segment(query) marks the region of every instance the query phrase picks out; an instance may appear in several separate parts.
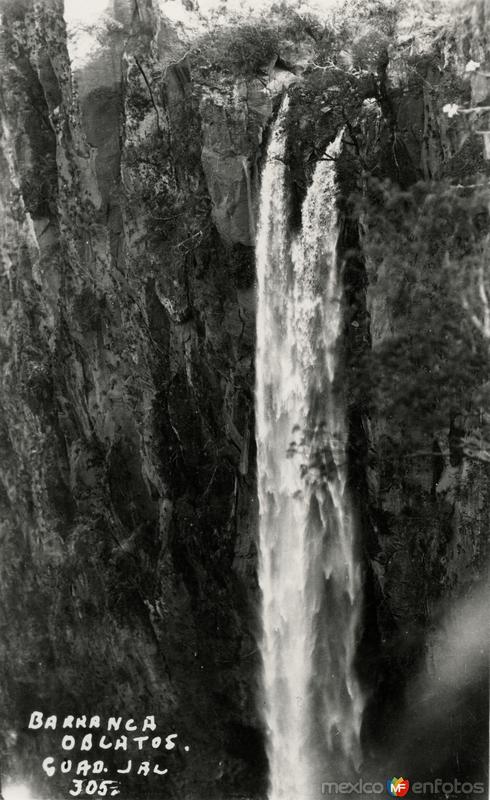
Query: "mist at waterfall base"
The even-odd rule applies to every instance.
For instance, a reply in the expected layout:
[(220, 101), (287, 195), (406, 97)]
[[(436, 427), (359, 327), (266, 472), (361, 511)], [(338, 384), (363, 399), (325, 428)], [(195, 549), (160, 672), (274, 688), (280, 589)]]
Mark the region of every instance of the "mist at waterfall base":
[(337, 228), (335, 158), (341, 148), (341, 133), (318, 164), (303, 205), (301, 231), (294, 237), (289, 230), (285, 158), (287, 99), (283, 104), (272, 133), (263, 174), (257, 241), (258, 308), (257, 329), (257, 378), (256, 395), (260, 533), (259, 581), (262, 593), (262, 641), (264, 716), (267, 729), (270, 773), (270, 800), (317, 797), (322, 780), (352, 776), (360, 764), (359, 739), (363, 702), (354, 667), (360, 610), (361, 574), (353, 521), (346, 486), (346, 427), (343, 404), (333, 386), (337, 362), (336, 347), (342, 320), (342, 294), (337, 258)]
[(488, 700), (489, 634), (488, 611), (490, 604), (490, 586), (476, 585), (460, 599), (449, 604), (441, 604), (429, 654), (416, 674), (409, 679), (398, 719), (394, 719), (383, 746), (383, 763), (389, 772), (396, 768), (402, 773), (412, 774), (412, 780), (432, 780), (436, 778), (481, 781), (488, 787), (488, 731), (489, 709)]
[(256, 380), (257, 453), (260, 513), (259, 532), (259, 578), (262, 595), (262, 699), (269, 765), (269, 800), (304, 800), (321, 797), (323, 782), (367, 780), (383, 782), (392, 775), (405, 775), (413, 782), (443, 777), (481, 780), (485, 754), (475, 751), (474, 742), (485, 742), (488, 708), (480, 699), (486, 696), (487, 637), (486, 612), (488, 597), (478, 590), (468, 599), (440, 611), (439, 643), (432, 648), (431, 663), (419, 663), (419, 671), (396, 696), (381, 700), (382, 712), (371, 704), (377, 687), (362, 691), (354, 670), (361, 632), (363, 588), (359, 539), (347, 486), (347, 422), (338, 375), (338, 342), (343, 320), (341, 266), (337, 258), (336, 159), (342, 148), (341, 132), (318, 163), (303, 204), (300, 233), (292, 233), (289, 218), (286, 123), (289, 102), (284, 100), (271, 134), (262, 179), (256, 247), (258, 286)]

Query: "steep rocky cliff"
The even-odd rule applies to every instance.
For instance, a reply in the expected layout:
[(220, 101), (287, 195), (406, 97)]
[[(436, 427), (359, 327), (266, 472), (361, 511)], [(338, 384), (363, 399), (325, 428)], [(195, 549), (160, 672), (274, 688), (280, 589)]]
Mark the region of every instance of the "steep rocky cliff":
[[(403, 701), (407, 670), (420, 668), (445, 601), (461, 596), (482, 577), (488, 513), (488, 463), (463, 444), (481, 430), (475, 417), (452, 405), (443, 421), (412, 419), (412, 451), (402, 447), (408, 418), (385, 412), (359, 384), (365, 359), (391, 342), (400, 325), (421, 336), (416, 289), (427, 266), (416, 259), (403, 271), (371, 245), (369, 216), (352, 197), (369, 196), (365, 175), (393, 182), (404, 191), (418, 182), (486, 174), (483, 112), (472, 126), (463, 113), (453, 121), (442, 111), (444, 104), (488, 105), (488, 21), (483, 3), (459, 33), (430, 35), (421, 43), (410, 37), (371, 48), (360, 67), (341, 54), (333, 65), (333, 40), (302, 28), (300, 39), (283, 30), (274, 53), (251, 74), (225, 71), (188, 45), (149, 2), (114, 2), (88, 58), (71, 64), (61, 0), (3, 2), (2, 63), (1, 464), (2, 552), (1, 725), (7, 774), (33, 779), (38, 792), (53, 792), (53, 780), (41, 784), (40, 756), (53, 750), (53, 738), (34, 736), (25, 727), (32, 709), (47, 713), (156, 715), (161, 730), (180, 734), (166, 779), (147, 778), (148, 794), (184, 798), (261, 796), (267, 777), (256, 685), (260, 659), (257, 652), (256, 507), (253, 410), (255, 313), (253, 244), (260, 171), (268, 127), (284, 90), (292, 92), (290, 164), (293, 224), (314, 164), (342, 123), (349, 138), (339, 170), (342, 252), (346, 261), (345, 385), (351, 424), (351, 480), (355, 486), (366, 557), (366, 632), (359, 663), (370, 699), (365, 737), (373, 751), (392, 735), (386, 720)], [(439, 289), (445, 282), (441, 253), (434, 261)], [(487, 380), (478, 366), (468, 396)], [(481, 66), (465, 76), (470, 58)], [(328, 57), (318, 66), (315, 45)], [(58, 792), (65, 792), (66, 780), (59, 775)]]
[[(251, 686), (258, 664), (250, 599), (255, 593), (253, 429), (253, 276), (244, 164), (253, 147), (242, 133), (243, 116), (249, 115), (252, 140), (257, 147), (270, 106), (256, 112), (243, 101), (234, 118), (204, 96), (201, 109), (181, 46), (148, 5), (118, 4), (102, 45), (83, 69), (71, 73), (61, 4), (12, 3), (4, 7), (3, 146), (4, 215), (2, 269), (3, 386), (2, 390), (3, 626), (2, 728), (19, 734), (9, 769), (24, 775), (54, 743), (25, 733), (29, 713), (36, 708), (48, 713), (155, 713), (163, 731), (176, 731), (191, 750), (174, 758), (165, 789), (169, 796), (215, 796), (236, 786), (255, 792), (263, 777), (263, 758)], [(236, 188), (220, 199), (219, 179), (208, 171), (215, 147), (228, 147), (237, 169)]]
[[(475, 654), (467, 653), (468, 676), (446, 693), (435, 687), (440, 678), (433, 648), (442, 631), (449, 629), (458, 603), (486, 580), (490, 474), (485, 442), (488, 432), (486, 385), (488, 370), (488, 343), (468, 319), (462, 296), (473, 291), (465, 260), (477, 250), (488, 229), (488, 163), (484, 157), (490, 87), (488, 76), (488, 10), (475, 4), (472, 15), (459, 30), (441, 33), (430, 42), (405, 37), (380, 65), (378, 91), (360, 116), (358, 157), (370, 178), (385, 184), (383, 200), (375, 189), (377, 210), (361, 214), (360, 235), (361, 282), (366, 286), (366, 306), (361, 301), (360, 328), (369, 338), (369, 364), (381, 386), (353, 409), (353, 429), (360, 437), (365, 522), (381, 656), (378, 692), (371, 695), (377, 712), (382, 696), (383, 752), (392, 751), (391, 738), (399, 736), (394, 762), (402, 760), (408, 770), (451, 776), (473, 774), (484, 761), (487, 709), (485, 665)], [(425, 673), (429, 699), (413, 694), (414, 675)], [(465, 113), (447, 116), (448, 105), (475, 109), (472, 124)], [(445, 732), (440, 735), (441, 718), (433, 705), (446, 703)], [(405, 719), (405, 733), (392, 720), (398, 711)], [(476, 74), (464, 68), (478, 63)]]

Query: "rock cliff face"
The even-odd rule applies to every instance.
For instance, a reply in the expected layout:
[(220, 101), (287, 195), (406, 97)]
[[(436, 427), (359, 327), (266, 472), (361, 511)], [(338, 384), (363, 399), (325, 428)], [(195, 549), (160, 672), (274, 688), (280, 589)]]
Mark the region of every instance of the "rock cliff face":
[[(451, 274), (444, 269), (445, 260), (456, 259), (458, 233), (449, 224), (452, 200), (440, 211), (447, 237), (441, 240), (432, 228), (420, 240), (417, 218), (407, 203), (397, 221), (384, 225), (392, 212), (398, 190), (406, 197), (424, 182), (433, 192), (443, 180), (458, 186), (472, 175), (488, 180), (484, 134), (489, 117), (482, 109), (478, 135), (461, 115), (452, 121), (442, 110), (448, 102), (472, 107), (488, 105), (490, 93), (488, 74), (488, 11), (475, 5), (473, 17), (467, 28), (429, 43), (410, 39), (392, 48), (378, 65), (376, 87), (360, 112), (341, 171), (345, 195), (353, 188), (366, 196), (366, 176), (398, 187), (385, 206), (382, 201), (373, 219), (346, 205), (342, 245), (346, 254), (346, 289), (350, 302), (346, 335), (346, 365), (381, 359), (387, 366), (389, 381), (380, 404), (356, 391), (357, 371), (350, 383), (352, 481), (355, 487), (366, 550), (366, 624), (364, 663), (370, 700), (365, 717), (365, 737), (394, 765), (405, 762), (407, 771), (436, 775), (482, 774), (483, 751), (474, 746), (479, 737), (485, 749), (487, 704), (485, 665), (474, 666), (480, 657), (467, 653), (471, 677), (447, 690), (436, 686), (441, 679), (434, 650), (442, 630), (447, 632), (459, 601), (486, 580), (489, 468), (483, 445), (485, 423), (472, 400), (486, 380), (488, 348), (483, 342), (483, 362), (465, 377), (453, 396), (441, 381), (431, 390), (431, 377), (449, 365), (456, 374), (459, 359), (471, 359), (481, 343), (461, 345), (469, 331), (461, 309), (461, 284), (451, 286)], [(472, 60), (483, 66), (477, 75), (465, 74), (465, 65)], [(446, 704), (445, 733), (440, 735), (441, 716), (436, 703)], [(424, 402), (418, 404), (416, 385), (423, 373)], [(457, 336), (447, 332), (446, 317), (455, 321)], [(424, 676), (426, 696), (420, 689), (420, 674)], [(462, 738), (470, 737), (473, 743), (468, 749)], [(378, 248), (369, 247), (374, 233)], [(452, 342), (448, 349), (441, 345), (441, 340)]]
[[(38, 760), (25, 726), (30, 710), (58, 713), (155, 713), (163, 730), (175, 730), (191, 748), (189, 757), (179, 752), (166, 785), (168, 796), (220, 796), (236, 788), (254, 793), (263, 781), (264, 765), (252, 688), (258, 664), (251, 601), (255, 594), (253, 391), (254, 308), (247, 158), (256, 152), (272, 103), (258, 96), (256, 108), (242, 99), (227, 113), (221, 100), (196, 94), (182, 48), (147, 5), (116, 4), (110, 27), (91, 61), (71, 73), (61, 3), (42, 5), (12, 3), (5, 6), (3, 135), (4, 227), (2, 262), (3, 427), (2, 488), (3, 545), (2, 594), (8, 634), (2, 641), (4, 729), (20, 734), (9, 769), (25, 775), (27, 753)], [(217, 157), (229, 168), (227, 185), (211, 167)], [(249, 114), (249, 136), (241, 131)], [(40, 751), (51, 752), (48, 736)]]
[[(39, 754), (53, 751), (52, 737), (32, 737), (25, 725), (32, 709), (48, 713), (156, 715), (161, 729), (180, 735), (167, 780), (148, 778), (148, 793), (181, 798), (261, 797), (267, 779), (263, 740), (255, 693), (259, 663), (257, 650), (256, 507), (253, 410), (255, 313), (253, 241), (261, 159), (270, 122), (284, 88), (296, 86), (298, 115), (308, 98), (301, 87), (306, 54), (285, 41), (281, 53), (258, 75), (220, 79), (197, 68), (173, 28), (160, 18), (150, 2), (115, 2), (88, 60), (71, 67), (61, 0), (38, 4), (25, 0), (3, 4), (1, 349), (2, 353), (0, 498), (2, 523), (2, 733), (15, 732), (16, 744), (4, 745), (8, 773), (39, 782)], [(483, 138), (460, 123), (451, 126), (441, 109), (445, 102), (488, 104), (487, 21), (483, 4), (470, 32), (417, 52), (413, 42), (398, 46), (365, 78), (340, 176), (343, 250), (346, 260), (346, 384), (350, 389), (352, 475), (366, 547), (366, 637), (361, 666), (371, 699), (365, 734), (383, 748), (383, 737), (373, 732), (393, 711), (406, 689), (405, 668), (418, 669), (445, 599), (460, 596), (481, 577), (489, 507), (487, 463), (467, 457), (460, 443), (470, 432), (454, 409), (445, 426), (420, 433), (416, 458), (396, 455), (405, 432), (398, 422), (380, 418), (367, 400), (356, 393), (354, 364), (397, 331), (400, 295), (410, 304), (414, 280), (390, 273), (390, 260), (372, 256), (349, 193), (362, 186), (363, 167), (406, 188), (418, 181), (469, 174), (485, 168)], [(307, 120), (291, 119), (298, 132), (291, 155), (292, 191), (297, 205), (318, 150), (333, 135), (340, 103), (319, 115), (312, 130)], [(459, 86), (469, 57), (486, 67)], [(388, 280), (390, 292), (372, 289)], [(37, 790), (53, 792), (53, 780)]]

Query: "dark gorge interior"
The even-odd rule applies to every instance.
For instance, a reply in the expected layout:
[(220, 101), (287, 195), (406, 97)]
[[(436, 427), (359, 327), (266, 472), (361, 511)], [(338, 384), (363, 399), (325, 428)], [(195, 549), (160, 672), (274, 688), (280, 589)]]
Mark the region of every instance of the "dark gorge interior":
[[(155, 716), (165, 734), (179, 732), (166, 777), (127, 775), (122, 795), (198, 800), (267, 797), (268, 763), (260, 701), (260, 594), (257, 575), (258, 510), (254, 406), (256, 323), (255, 238), (267, 145), (283, 96), (289, 95), (285, 158), (291, 231), (300, 227), (301, 209), (317, 163), (343, 127), (343, 146), (337, 158), (338, 261), (342, 264), (343, 312), (336, 380), (348, 423), (348, 479), (362, 562), (362, 612), (355, 666), (365, 699), (361, 733), (362, 775), (369, 781), (405, 773), (413, 780), (486, 781), (488, 696), (485, 631), (488, 524), (490, 505), (490, 295), (489, 258), (490, 22), (486, 0), (430, 12), (423, 6), (417, 26), (407, 28), (404, 3), (348, 4), (343, 21), (329, 24), (280, 2), (264, 14), (190, 34), (164, 17), (153, 0), (112, 0), (99, 27), (67, 32), (62, 1), (2, 0), (1, 58), (2, 180), (0, 459), (1, 554), (0, 571), (0, 740), (2, 779), (32, 785), (36, 797), (66, 797), (66, 775), (47, 778), (39, 766), (46, 753), (61, 759), (58, 736), (28, 729), (29, 714)], [(142, 755), (132, 747), (103, 755), (111, 770)], [(81, 35), (90, 37), (88, 56), (77, 61), (73, 51)]]

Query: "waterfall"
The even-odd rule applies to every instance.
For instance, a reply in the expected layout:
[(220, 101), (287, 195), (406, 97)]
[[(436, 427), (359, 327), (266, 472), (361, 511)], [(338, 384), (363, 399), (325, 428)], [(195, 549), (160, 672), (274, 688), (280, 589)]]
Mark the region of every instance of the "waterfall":
[(342, 319), (342, 292), (336, 258), (337, 228), (335, 157), (341, 149), (341, 133), (318, 164), (302, 208), (302, 229), (294, 238), (289, 232), (286, 154), (286, 124), (289, 100), (285, 99), (272, 132), (262, 179), (256, 248), (258, 283), (256, 381), (257, 454), (260, 514), (259, 578), (262, 595), (262, 640), (264, 720), (267, 728), (270, 775), (269, 800), (298, 800), (321, 796), (321, 782), (352, 777), (360, 761), (359, 736), (363, 702), (353, 667), (360, 609), (361, 575), (353, 519), (346, 486), (346, 424), (343, 405), (335, 384), (337, 364), (336, 346)]

